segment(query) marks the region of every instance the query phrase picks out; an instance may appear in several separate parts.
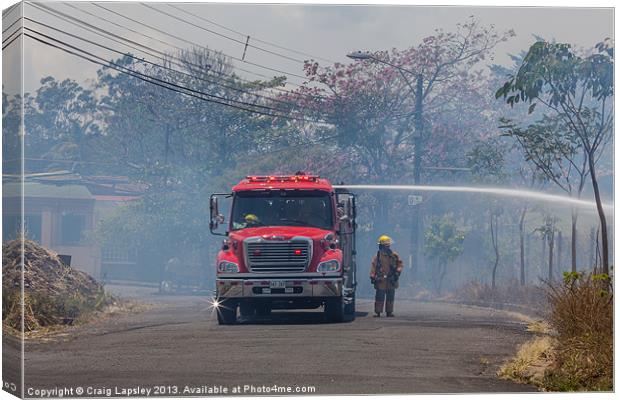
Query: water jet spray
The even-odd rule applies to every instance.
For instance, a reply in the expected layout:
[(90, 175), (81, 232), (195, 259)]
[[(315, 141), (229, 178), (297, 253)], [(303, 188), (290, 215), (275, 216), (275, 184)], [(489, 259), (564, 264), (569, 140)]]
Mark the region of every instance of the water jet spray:
[[(408, 191), (445, 192), (453, 192), (472, 193), (489, 194), (504, 197), (520, 198), (536, 200), (545, 202), (558, 203), (588, 208), (596, 208), (596, 203), (592, 201), (588, 201), (564, 196), (521, 189), (511, 189), (492, 187), (445, 186), (423, 185), (334, 185), (334, 188), (343, 188), (353, 190), (385, 190)], [(603, 203), (603, 209), (613, 212), (613, 204), (607, 203)]]

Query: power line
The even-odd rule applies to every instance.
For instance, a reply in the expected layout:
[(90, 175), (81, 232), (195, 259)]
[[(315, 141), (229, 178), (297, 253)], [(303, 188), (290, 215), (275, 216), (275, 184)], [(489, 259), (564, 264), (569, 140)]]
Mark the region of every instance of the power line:
[(259, 50), (291, 61), (298, 62), (303, 64), (305, 62), (299, 59), (294, 58), (272, 51), (250, 44), (248, 38), (248, 41), (242, 41), (220, 33), (209, 29), (186, 20), (173, 14), (168, 13), (164, 11), (149, 5), (145, 3), (139, 3), (143, 6), (182, 22), (200, 29), (235, 42), (245, 46)]
[(20, 33), (7, 43), (5, 44), (3, 44), (2, 49), (3, 50), (13, 43), (15, 40), (19, 38), (22, 34), (21, 30), (20, 29)]
[[(237, 87), (226, 85), (181, 71), (140, 58), (134, 56), (130, 54), (81, 37), (27, 17), (23, 17), (29, 21), (82, 41), (86, 42), (105, 49), (114, 52), (123, 56), (127, 56), (135, 60), (138, 60), (156, 67), (164, 69), (186, 76), (190, 78), (216, 85), (236, 91), (252, 96), (263, 98), (267, 100), (298, 107), (298, 104), (277, 99), (246, 91)], [(274, 110), (282, 112), (289, 112), (284, 110), (268, 107)], [(178, 65), (182, 67), (184, 65), (176, 63)]]
[(15, 30), (15, 31), (8, 35), (7, 36), (7, 37), (2, 40), (2, 43), (4, 43), (9, 40), (10, 37), (11, 39), (11, 35), (12, 36), (16, 33), (20, 32), (21, 30), (21, 25), (20, 27)]
[[(217, 100), (207, 98), (200, 96), (201, 92), (159, 79), (119, 65), (109, 61), (101, 62), (88, 57), (75, 51), (72, 51), (26, 33), (24, 33), (25, 36), (57, 49), (99, 65), (113, 69), (117, 71), (131, 76), (146, 82), (169, 90), (205, 101), (227, 106), (251, 113), (279, 118), (299, 120), (307, 122), (320, 122), (317, 121), (283, 115), (278, 115), (238, 106)], [(61, 44), (98, 59), (102, 60), (104, 59), (57, 39), (52, 38), (50, 39)], [(35, 31), (38, 34), (45, 37), (50, 37)], [(33, 31), (31, 28), (27, 30)]]
[[(142, 22), (117, 12), (109, 9), (101, 5), (96, 3), (92, 3), (92, 5), (105, 10), (116, 15), (133, 22), (146, 27), (150, 29), (191, 45), (202, 48), (205, 48), (205, 46), (170, 33), (162, 30), (158, 28)], [(262, 68), (267, 70), (297, 77), (306, 80), (307, 77), (290, 72), (285, 71), (270, 67), (264, 66), (260, 64), (248, 61), (245, 61), (233, 56), (227, 54), (222, 52), (221, 53), (234, 60), (242, 62)]]
[[(40, 4), (28, 3), (28, 4), (56, 17), (77, 26), (76, 23), (84, 25), (90, 28), (90, 30), (82, 26), (80, 28), (92, 31), (93, 29), (105, 34), (96, 33), (102, 36), (109, 35), (150, 50), (163, 55), (170, 56), (167, 54), (150, 47), (115, 34), (65, 13), (47, 6)], [(82, 13), (86, 14), (147, 38), (161, 43), (174, 48), (181, 52), (185, 50), (173, 44), (135, 30), (104, 18), (70, 4), (64, 3), (65, 5), (74, 9)], [(271, 80), (274, 78), (266, 75), (236, 67), (229, 63), (225, 64), (232, 68)], [(275, 90), (284, 93), (290, 94), (290, 91), (272, 86), (269, 90)], [(220, 71), (210, 71), (216, 74), (230, 78), (232, 76)], [(254, 84), (256, 83), (240, 77), (236, 78), (249, 84)], [(291, 85), (300, 87), (300, 86), (288, 81)], [(143, 50), (135, 49), (148, 54), (150, 54)], [(120, 43), (128, 47), (135, 48), (122, 43)], [(195, 66), (196, 64), (187, 63)], [(202, 68), (205, 66), (196, 66)], [(107, 38), (114, 41), (117, 40)], [(177, 57), (172, 57), (178, 59)]]
[[(181, 89), (187, 90), (202, 95), (224, 101), (241, 104), (247, 106), (272, 110), (277, 111), (283, 111), (271, 107), (262, 105), (249, 103), (241, 101), (235, 100), (189, 88), (148, 75), (131, 69), (109, 61), (110, 64), (127, 70), (132, 72), (132, 73), (147, 77), (155, 81)], [(26, 27), (27, 30), (36, 33), (36, 34), (60, 43), (68, 47), (82, 52), (83, 53), (101, 60), (105, 62), (106, 60), (103, 58), (62, 41), (39, 32), (33, 29)], [(86, 42), (94, 43), (85, 39)]]
[(2, 35), (3, 34), (10, 29), (10, 28), (21, 20), (21, 18), (19, 18), (16, 20), (5, 29), (2, 31)]
[(244, 37), (251, 36), (252, 40), (277, 48), (294, 53), (301, 55), (310, 57), (313, 59), (317, 59), (332, 63), (336, 63), (336, 61), (321, 57), (286, 47), (268, 41), (262, 40), (254, 36), (243, 33), (218, 23), (214, 21), (192, 13), (174, 4), (168, 3), (163, 3), (166, 5), (177, 10), (194, 17), (205, 22), (212, 24), (228, 31), (232, 32)]
[[(54, 9), (44, 9), (35, 4), (28, 4), (38, 8), (42, 11), (82, 29), (103, 37), (127, 47), (160, 59), (166, 62), (166, 57), (180, 61), (200, 69), (204, 68), (205, 66), (192, 63), (156, 49), (138, 42), (126, 38), (115, 34), (111, 32)], [(131, 29), (115, 23), (104, 18), (100, 18), (107, 22), (111, 23), (151, 39), (158, 40), (150, 36), (145, 35)], [(69, 4), (65, 4), (79, 11), (98, 18), (97, 16), (87, 11), (76, 8)], [(229, 78), (233, 77), (222, 72), (216, 71), (209, 71)], [(238, 77), (240, 81), (251, 83), (251, 82)], [(181, 50), (173, 45), (166, 42), (161, 42)], [(131, 43), (142, 48), (135, 47), (124, 42)], [(158, 55), (151, 54), (150, 51), (157, 53)], [(183, 67), (182, 63), (178, 65)], [(148, 49), (148, 51), (143, 50)]]

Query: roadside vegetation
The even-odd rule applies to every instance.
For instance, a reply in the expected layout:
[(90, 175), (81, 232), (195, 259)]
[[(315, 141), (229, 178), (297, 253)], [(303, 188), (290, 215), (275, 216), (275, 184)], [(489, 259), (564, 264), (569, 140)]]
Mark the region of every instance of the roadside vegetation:
[(514, 359), (506, 363), (499, 372), (500, 376), (521, 382), (533, 384), (547, 391), (613, 391), (613, 292), (609, 275), (602, 274), (564, 273), (564, 282), (548, 286), (547, 293), (551, 309), (548, 317), (549, 329), (537, 329), (536, 337), (522, 345)]
[[(90, 319), (99, 313), (105, 312), (110, 306), (118, 306), (119, 301), (107, 293), (102, 285), (85, 273), (63, 264), (57, 254), (42, 247), (35, 242), (28, 240), (23, 241), (24, 255), (23, 276), (21, 265), (21, 240), (14, 240), (3, 244), (2, 251), (3, 264), (2, 269), (2, 322), (6, 332), (18, 336), (22, 330), (22, 303), (23, 305), (23, 329), (27, 336), (54, 330), (64, 326), (79, 324)], [(24, 290), (22, 298), (22, 278)]]

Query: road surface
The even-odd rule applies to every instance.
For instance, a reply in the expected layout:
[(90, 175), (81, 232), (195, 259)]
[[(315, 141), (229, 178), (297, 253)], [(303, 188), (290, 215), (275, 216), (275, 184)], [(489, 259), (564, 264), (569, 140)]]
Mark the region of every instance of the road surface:
[[(147, 294), (154, 289), (142, 289), (143, 299), (152, 305), (150, 309), (140, 313), (111, 318), (90, 325), (73, 328), (51, 341), (27, 340), (25, 360), (25, 388), (27, 397), (37, 397), (50, 391), (68, 388), (83, 390), (83, 396), (95, 391), (103, 398), (108, 390), (114, 395), (135, 394), (150, 389), (150, 395), (163, 386), (165, 394), (205, 395), (226, 388), (229, 394), (238, 386), (244, 394), (284, 394), (267, 390), (308, 390), (315, 394), (453, 393), (535, 391), (534, 387), (497, 379), (496, 372), (503, 361), (515, 354), (518, 346), (529, 338), (525, 324), (500, 311), (447, 304), (397, 301), (395, 318), (372, 318), (370, 300), (359, 300), (356, 321), (334, 324), (322, 322), (322, 314), (316, 311), (290, 312), (274, 312), (271, 318), (245, 320), (235, 326), (219, 326), (204, 296), (159, 296)], [(18, 357), (14, 346), (5, 339), (5, 357)]]

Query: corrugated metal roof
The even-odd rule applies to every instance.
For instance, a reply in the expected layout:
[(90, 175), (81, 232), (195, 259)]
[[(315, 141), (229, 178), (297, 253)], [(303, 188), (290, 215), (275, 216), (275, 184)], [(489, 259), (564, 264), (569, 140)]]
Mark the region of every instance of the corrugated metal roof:
[[(93, 200), (94, 198), (90, 192), (85, 186), (72, 184), (54, 185), (43, 184), (35, 182), (24, 182), (24, 197), (54, 198), (75, 199)], [(20, 191), (20, 183), (17, 182), (3, 183), (3, 197), (19, 197)]]

